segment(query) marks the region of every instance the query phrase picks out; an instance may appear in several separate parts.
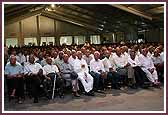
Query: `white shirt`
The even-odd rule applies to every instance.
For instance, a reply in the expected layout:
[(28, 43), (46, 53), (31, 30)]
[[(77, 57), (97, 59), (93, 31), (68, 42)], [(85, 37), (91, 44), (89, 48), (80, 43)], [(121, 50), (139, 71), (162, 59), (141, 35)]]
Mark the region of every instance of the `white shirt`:
[(139, 61), (138, 56), (137, 57), (136, 55), (134, 60), (130, 58), (132, 57), (129, 56), (128, 58), (128, 62), (131, 66), (132, 67), (141, 66), (141, 65)]
[(114, 69), (114, 65), (112, 65), (111, 60), (112, 59), (108, 59), (106, 56), (102, 61), (104, 66), (105, 71), (108, 72), (109, 72), (109, 69), (112, 68)]
[(104, 66), (102, 60), (98, 59), (98, 61), (97, 61), (94, 59), (93, 58), (90, 62), (90, 71), (91, 71), (99, 73), (101, 73), (97, 71), (102, 70), (104, 73), (105, 71)]
[(142, 53), (139, 57), (139, 60), (141, 64), (142, 68), (149, 69), (155, 68), (153, 62), (151, 58), (147, 56), (146, 58)]
[(73, 67), (75, 62), (75, 61), (77, 58), (76, 56), (75, 60), (72, 56), (70, 56), (68, 61)]
[(35, 64), (27, 63), (29, 64), (25, 65), (24, 70), (24, 74), (32, 73), (37, 74), (38, 73), (41, 68), (42, 70), (42, 66), (38, 63), (33, 63)]
[[(75, 62), (74, 67), (74, 71), (78, 73), (84, 73), (84, 72), (88, 73), (89, 71), (88, 66), (85, 60), (84, 59), (78, 60), (80, 59), (76, 59)], [(83, 67), (82, 69), (82, 65), (85, 65), (84, 69)]]
[(164, 62), (164, 52), (161, 52), (160, 57), (161, 55), (162, 62)]
[(151, 57), (154, 64), (158, 64), (162, 63), (162, 61), (161, 56), (154, 57), (156, 56), (152, 55), (152, 57)]
[(47, 74), (51, 73), (55, 73), (59, 72), (58, 67), (55, 65), (50, 64), (52, 65), (50, 65), (48, 64), (43, 67), (44, 73), (44, 74), (48, 75)]
[(147, 55), (148, 57), (152, 57), (153, 53), (148, 52)]
[(116, 66), (117, 67), (121, 68), (125, 66), (128, 62), (128, 58), (125, 57), (127, 56), (121, 55), (120, 54), (120, 58), (117, 54), (114, 54), (113, 57), (114, 62)]

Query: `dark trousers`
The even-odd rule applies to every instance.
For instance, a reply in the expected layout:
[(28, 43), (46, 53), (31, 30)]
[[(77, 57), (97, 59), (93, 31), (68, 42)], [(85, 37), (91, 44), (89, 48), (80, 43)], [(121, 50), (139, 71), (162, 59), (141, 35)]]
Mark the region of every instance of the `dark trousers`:
[(15, 88), (16, 90), (16, 96), (19, 97), (23, 97), (24, 95), (24, 82), (23, 78), (11, 78), (13, 79), (8, 79), (6, 80), (7, 84), (8, 91), (8, 95), (11, 95), (11, 93)]
[(28, 93), (28, 95), (35, 97), (33, 98), (38, 98), (40, 94), (40, 88), (41, 80), (39, 75), (30, 75), (32, 76), (27, 76), (26, 79), (26, 89)]
[(107, 80), (112, 82), (111, 83), (112, 88), (116, 88), (119, 87), (119, 82), (121, 79), (120, 75), (116, 72), (108, 72), (107, 75)]
[(134, 71), (136, 82), (137, 85), (140, 86), (144, 85), (144, 83), (146, 80), (146, 75), (144, 71), (139, 67), (138, 66), (133, 68), (134, 70)]
[(94, 81), (93, 86), (94, 90), (102, 89), (104, 85), (104, 80), (101, 75), (101, 74), (91, 71), (90, 73), (91, 75), (94, 79)]
[[(51, 86), (53, 91), (53, 87), (55, 83), (55, 89), (58, 89), (58, 93), (63, 94), (64, 93), (65, 85), (65, 80), (63, 78), (59, 77), (58, 76), (56, 73), (51, 73), (46, 76), (49, 76), (51, 79)], [(54, 80), (56, 76), (56, 81), (54, 84)]]

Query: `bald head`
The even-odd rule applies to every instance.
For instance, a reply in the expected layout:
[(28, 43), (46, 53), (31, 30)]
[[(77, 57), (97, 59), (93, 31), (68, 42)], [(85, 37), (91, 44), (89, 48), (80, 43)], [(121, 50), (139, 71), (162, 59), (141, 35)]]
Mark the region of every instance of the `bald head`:
[(96, 61), (100, 58), (100, 53), (97, 51), (94, 52), (94, 57)]
[(77, 51), (73, 50), (71, 52), (72, 57), (75, 59), (76, 57), (76, 52)]
[(52, 64), (52, 60), (51, 57), (47, 57), (46, 60), (47, 64), (51, 65)]
[(16, 56), (15, 55), (11, 55), (10, 58), (10, 63), (11, 65), (15, 65), (16, 63)]
[(77, 51), (77, 55), (78, 59), (80, 59), (81, 61), (82, 57), (82, 52), (81, 51)]
[(119, 57), (121, 54), (121, 50), (118, 46), (116, 49), (116, 53)]

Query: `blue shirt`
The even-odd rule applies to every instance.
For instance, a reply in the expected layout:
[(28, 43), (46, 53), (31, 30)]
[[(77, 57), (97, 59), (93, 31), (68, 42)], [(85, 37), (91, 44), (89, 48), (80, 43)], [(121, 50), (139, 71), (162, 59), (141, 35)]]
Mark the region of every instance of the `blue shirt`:
[(9, 63), (11, 62), (8, 62), (5, 67), (5, 74), (8, 75), (6, 74), (12, 75), (20, 73), (24, 73), (22, 65), (18, 62), (17, 61), (15, 66), (14, 64), (14, 66)]

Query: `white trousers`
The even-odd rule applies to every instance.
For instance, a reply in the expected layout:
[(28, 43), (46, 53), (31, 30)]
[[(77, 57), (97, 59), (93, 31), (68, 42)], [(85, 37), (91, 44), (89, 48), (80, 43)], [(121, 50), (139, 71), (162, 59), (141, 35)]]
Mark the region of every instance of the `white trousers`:
[(154, 80), (158, 80), (158, 78), (157, 71), (155, 69), (154, 71), (151, 75), (150, 71), (144, 68), (141, 69), (146, 73), (147, 78), (153, 83), (156, 81)]
[[(85, 76), (84, 73), (78, 73), (78, 78), (81, 82), (84, 87), (84, 90), (87, 92), (91, 91), (93, 89), (93, 77), (89, 73), (87, 73), (87, 77), (85, 78)], [(85, 79), (86, 79), (86, 80)]]

